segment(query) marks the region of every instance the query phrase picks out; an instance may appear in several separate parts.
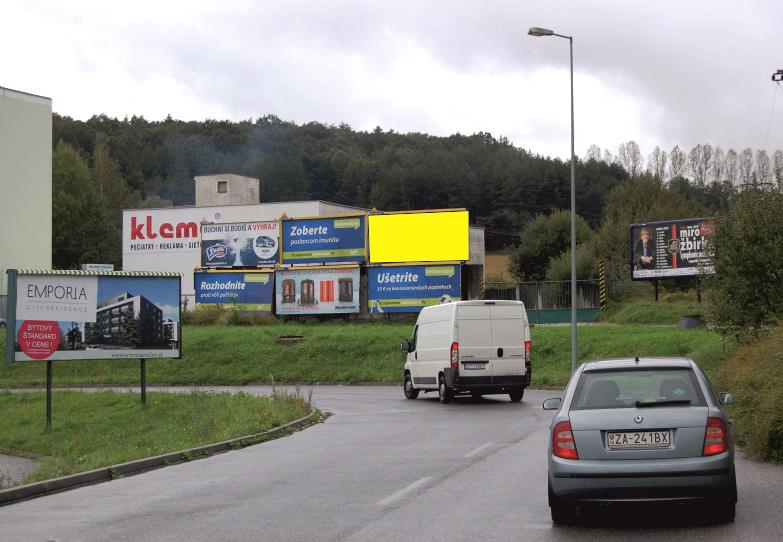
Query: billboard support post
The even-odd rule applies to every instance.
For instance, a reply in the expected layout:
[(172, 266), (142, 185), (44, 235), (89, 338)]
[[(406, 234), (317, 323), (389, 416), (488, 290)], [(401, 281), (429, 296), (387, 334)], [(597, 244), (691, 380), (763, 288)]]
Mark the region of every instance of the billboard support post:
[(51, 431), (52, 421), (52, 360), (47, 360), (46, 376), (47, 380), (46, 385), (46, 430), (47, 432)]
[(147, 405), (146, 390), (146, 361), (145, 357), (140, 359), (141, 393), (141, 403), (145, 409)]
[(654, 283), (655, 301), (658, 302), (659, 300), (659, 281), (655, 279)]
[(701, 304), (701, 297), (700, 280), (698, 276), (696, 279), (696, 284), (697, 302)]

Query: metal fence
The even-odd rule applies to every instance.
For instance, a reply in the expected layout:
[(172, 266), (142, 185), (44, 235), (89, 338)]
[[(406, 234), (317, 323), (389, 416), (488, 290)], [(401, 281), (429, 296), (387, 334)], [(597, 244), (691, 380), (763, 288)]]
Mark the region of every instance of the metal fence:
[[(485, 283), (484, 292), (484, 299), (493, 300), (522, 300), (528, 310), (566, 309), (571, 307), (571, 281), (553, 281), (551, 282), (532, 282), (510, 283), (489, 282)], [(599, 285), (598, 280), (579, 280), (577, 284), (577, 309), (600, 308)]]

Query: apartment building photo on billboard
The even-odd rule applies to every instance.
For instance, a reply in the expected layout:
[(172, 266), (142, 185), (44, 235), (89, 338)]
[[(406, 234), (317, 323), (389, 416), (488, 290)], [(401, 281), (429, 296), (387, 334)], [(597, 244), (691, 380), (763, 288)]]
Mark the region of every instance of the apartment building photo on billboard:
[(164, 326), (163, 310), (143, 296), (125, 292), (99, 303), (97, 308), (96, 323), (85, 323), (85, 342), (92, 345), (134, 347), (145, 346), (160, 346), (177, 338), (167, 337), (175, 328), (174, 326)]

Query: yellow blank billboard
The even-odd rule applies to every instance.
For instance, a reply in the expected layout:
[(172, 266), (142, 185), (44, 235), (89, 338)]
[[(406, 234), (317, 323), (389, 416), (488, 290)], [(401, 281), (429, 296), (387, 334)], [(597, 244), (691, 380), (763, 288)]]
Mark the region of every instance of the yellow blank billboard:
[(446, 211), (373, 215), (369, 215), (369, 237), (370, 263), (391, 263), (469, 260), (469, 224), (467, 211)]

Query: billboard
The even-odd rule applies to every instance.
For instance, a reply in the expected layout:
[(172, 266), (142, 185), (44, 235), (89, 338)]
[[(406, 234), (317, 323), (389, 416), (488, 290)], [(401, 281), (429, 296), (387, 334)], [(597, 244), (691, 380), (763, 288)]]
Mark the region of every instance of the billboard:
[(9, 298), (16, 301), (10, 304), (8, 346), (11, 353), (7, 359), (15, 361), (141, 358), (180, 358), (180, 276), (169, 273), (105, 273), (50, 271), (22, 272), (10, 271), (9, 276)]
[(336, 314), (358, 313), (360, 308), (359, 296), (360, 286), (360, 267), (335, 267), (326, 266), (315, 268), (301, 268), (281, 269), (276, 272), (276, 315)]
[(271, 313), (274, 290), (274, 272), (251, 272), (204, 272), (194, 272), (195, 297), (196, 303), (211, 304), (226, 304), (235, 305), (241, 310), (267, 312)]
[(208, 224), (201, 225), (201, 267), (252, 267), (268, 265), (275, 265), (279, 259), (279, 224), (276, 220), (275, 221), (251, 222)]
[(633, 280), (654, 280), (693, 276), (703, 273), (710, 274), (714, 273), (709, 244), (715, 230), (715, 218), (694, 218), (680, 220), (653, 222), (642, 224), (634, 224), (630, 226), (630, 266)]
[(282, 260), (284, 264), (324, 263), (335, 262), (355, 262), (360, 263), (366, 261), (366, 252), (365, 215), (322, 218), (288, 219), (282, 221)]
[(469, 220), (468, 212), (464, 210), (452, 211), (399, 213), (369, 215), (369, 237), (370, 263), (392, 263), (446, 261), (467, 261), (469, 257)]
[(408, 265), (406, 266), (381, 266), (368, 268), (368, 313), (403, 312), (419, 312), (422, 307), (461, 300), (461, 265)]

